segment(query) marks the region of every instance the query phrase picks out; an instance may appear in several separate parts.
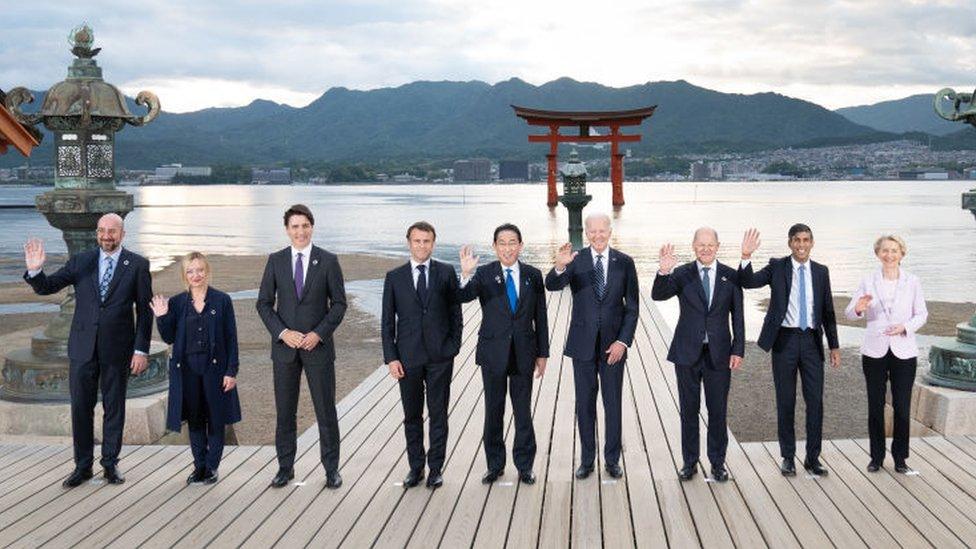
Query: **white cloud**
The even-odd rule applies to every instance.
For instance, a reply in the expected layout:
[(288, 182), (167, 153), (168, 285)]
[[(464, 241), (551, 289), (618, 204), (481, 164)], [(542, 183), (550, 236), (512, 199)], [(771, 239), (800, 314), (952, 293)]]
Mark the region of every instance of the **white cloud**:
[(22, 85), (44, 89), (62, 78), (70, 57), (65, 39), (68, 29), (86, 18), (94, 27), (106, 78), (129, 91), (142, 85), (157, 92), (168, 111), (245, 104), (258, 97), (300, 105), (335, 85), (364, 90), (419, 80), (482, 80), (494, 82), (514, 76), (538, 84), (563, 76), (618, 86), (681, 78), (722, 91), (776, 91), (833, 107), (874, 102), (956, 83), (976, 82), (976, 4), (968, 0), (944, 1), (821, 0), (802, 3), (784, 0), (687, 0), (680, 2), (617, 0), (612, 2), (496, 0), (490, 3), (454, 0), (241, 2), (175, 0), (154, 6), (111, 0), (89, 0), (82, 9), (51, 1), (5, 6), (4, 38), (0, 43), (0, 88)]

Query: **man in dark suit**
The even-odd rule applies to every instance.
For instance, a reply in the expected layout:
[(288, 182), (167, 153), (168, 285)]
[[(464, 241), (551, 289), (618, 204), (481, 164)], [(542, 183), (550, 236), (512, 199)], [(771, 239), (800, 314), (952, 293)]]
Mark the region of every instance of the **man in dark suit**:
[(572, 316), (564, 354), (573, 359), (576, 410), (581, 447), (580, 465), (575, 473), (577, 479), (584, 479), (593, 472), (595, 456), (596, 397), (599, 388), (602, 393), (605, 424), (604, 464), (607, 471), (612, 478), (621, 478), (624, 472), (620, 466), (623, 369), (625, 365), (627, 348), (631, 345), (636, 329), (639, 312), (639, 290), (635, 265), (631, 257), (608, 246), (612, 230), (609, 215), (592, 213), (585, 219), (585, 230), (590, 246), (576, 253), (568, 242), (557, 251), (554, 268), (546, 275), (545, 286), (549, 291), (559, 291), (569, 285), (573, 295)]
[(92, 477), (94, 437), (93, 433), (94, 409), (100, 387), (104, 413), (101, 463), (106, 481), (111, 484), (120, 484), (125, 481), (117, 466), (124, 426), (126, 391), (128, 374), (138, 375), (147, 368), (152, 326), (152, 315), (149, 308), (152, 293), (149, 262), (144, 258), (120, 246), (125, 235), (122, 217), (112, 212), (99, 218), (96, 235), (98, 248), (74, 254), (64, 266), (50, 276), (44, 273), (45, 252), (42, 241), (32, 238), (25, 246), (27, 271), (24, 278), (39, 295), (54, 294), (69, 285), (74, 285), (75, 309), (68, 341), (69, 383), (75, 470), (62, 482), (65, 487), (75, 487)]
[(703, 227), (696, 230), (692, 244), (696, 257), (695, 261), (676, 267), (673, 245), (667, 244), (660, 250), (660, 267), (653, 284), (652, 299), (660, 301), (679, 296), (680, 314), (667, 358), (674, 364), (678, 384), (682, 435), (683, 466), (678, 474), (680, 479), (689, 480), (696, 474), (699, 455), (699, 415), (701, 389), (703, 382), (708, 416), (707, 449), (713, 479), (722, 482), (728, 480), (725, 459), (728, 440), (726, 420), (727, 402), (732, 370), (740, 368), (744, 351), (744, 320), (742, 291), (737, 282), (737, 271), (715, 260), (719, 245), (717, 233), (713, 228)]
[(799, 372), (806, 409), (806, 447), (805, 470), (821, 477), (828, 473), (819, 460), (821, 449), (823, 405), (824, 361), (823, 337), (826, 333), (830, 353), (832, 367), (840, 367), (840, 355), (828, 267), (810, 260), (810, 252), (814, 244), (812, 231), (807, 225), (799, 223), (789, 228), (788, 244), (792, 252), (790, 256), (770, 259), (769, 264), (757, 272), (752, 271), (751, 256), (760, 245), (759, 232), (753, 228), (746, 232), (742, 245), (742, 261), (739, 268), (739, 282), (744, 289), (770, 286), (770, 299), (758, 342), (759, 347), (766, 351), (772, 350), (772, 364), (776, 394), (779, 443), (782, 457), (781, 472), (787, 476), (796, 475), (794, 421), (797, 373)]
[(297, 431), (296, 418), (301, 376), (304, 369), (315, 411), (319, 432), (321, 460), (326, 472), (326, 488), (339, 488), (343, 482), (339, 470), (340, 439), (335, 401), (335, 351), (333, 334), (343, 319), (347, 307), (342, 271), (335, 255), (311, 243), (315, 219), (307, 206), (296, 203), (284, 213), (284, 225), (292, 245), (270, 255), (263, 276), (256, 305), (259, 315), (272, 337), (272, 351), (274, 390), (277, 417), (275, 441), (279, 470), (270, 484), (274, 487), (284, 487), (294, 476), (293, 468), (297, 447)]
[[(402, 483), (406, 489), (415, 486), (424, 478), (425, 460), (429, 470), (427, 487), (436, 489), (443, 484), (442, 474), (448, 431), (448, 409), (454, 357), (459, 353), (462, 329), (462, 315), (457, 295), (458, 283), (454, 266), (431, 259), (437, 233), (431, 224), (421, 221), (410, 225), (406, 234), (410, 255), (410, 262), (388, 272), (385, 276), (381, 325), (384, 359), (392, 377), (398, 380), (404, 414), (404, 428), (410, 470)], [(423, 411), (425, 392), (429, 419), (429, 452), (424, 450)]]
[(479, 259), (467, 245), (459, 252), (462, 270), (459, 298), (462, 303), (479, 299), (482, 313), (475, 362), (481, 367), (485, 402), (483, 441), (488, 468), (481, 481), (488, 485), (502, 476), (505, 467), (504, 420), (506, 392), (510, 392), (515, 424), (513, 459), (523, 483), (534, 484), (535, 476), (532, 469), (536, 452), (536, 443), (532, 421), (531, 401), (534, 369), (536, 378), (543, 376), (549, 354), (549, 344), (545, 289), (541, 271), (518, 260), (523, 244), (520, 230), (514, 224), (504, 224), (494, 229), (493, 246), (498, 260), (476, 269)]

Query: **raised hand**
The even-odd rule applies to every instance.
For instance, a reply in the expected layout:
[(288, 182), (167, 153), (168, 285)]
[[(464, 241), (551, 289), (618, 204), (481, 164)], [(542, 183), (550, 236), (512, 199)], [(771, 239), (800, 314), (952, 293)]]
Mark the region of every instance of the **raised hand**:
[(870, 294), (865, 294), (859, 298), (855, 306), (855, 313), (860, 316), (868, 309), (873, 298)]
[(168, 315), (168, 300), (162, 294), (156, 294), (152, 299), (149, 306), (155, 317), (162, 317)]
[(659, 255), (659, 273), (666, 275), (671, 273), (677, 263), (677, 260), (674, 254), (674, 246), (668, 242), (660, 248)]
[(477, 267), (480, 257), (473, 254), (473, 248), (469, 245), (463, 245), (459, 253), (462, 274), (462, 278), (470, 278), (474, 273)]
[(43, 241), (35, 237), (31, 237), (24, 245), (25, 259), (26, 266), (28, 271), (38, 271), (42, 269), (46, 259), (46, 255), (44, 249)]
[(751, 256), (759, 247), (761, 245), (760, 234), (758, 230), (754, 228), (750, 228), (745, 232), (742, 242), (741, 251), (743, 260), (747, 260), (751, 258)]
[(574, 259), (578, 252), (573, 252), (571, 243), (564, 243), (557, 251), (555, 255), (554, 262), (555, 270), (560, 271), (565, 270), (569, 263)]

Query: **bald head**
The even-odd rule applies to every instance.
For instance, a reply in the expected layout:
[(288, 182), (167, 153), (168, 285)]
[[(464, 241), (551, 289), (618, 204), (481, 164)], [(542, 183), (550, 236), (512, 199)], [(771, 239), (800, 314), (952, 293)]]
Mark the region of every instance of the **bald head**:
[(706, 238), (710, 236), (717, 243), (719, 240), (717, 232), (714, 228), (703, 226), (696, 229), (693, 239), (693, 243), (698, 241), (702, 238)]
[(123, 218), (115, 213), (108, 213), (100, 217), (97, 225), (96, 236), (99, 247), (106, 253), (111, 254), (115, 252), (121, 245), (124, 235), (124, 225)]

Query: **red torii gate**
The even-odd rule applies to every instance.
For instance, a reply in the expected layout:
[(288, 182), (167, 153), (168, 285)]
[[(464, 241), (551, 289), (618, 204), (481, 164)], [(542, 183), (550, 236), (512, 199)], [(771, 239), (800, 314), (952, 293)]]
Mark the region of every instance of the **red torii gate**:
[[(549, 142), (551, 151), (547, 154), (548, 164), (548, 196), (547, 203), (551, 208), (557, 205), (557, 192), (556, 188), (558, 149), (558, 143), (605, 142), (611, 143), (611, 164), (612, 200), (613, 206), (622, 206), (624, 202), (622, 189), (623, 177), (623, 154), (619, 152), (618, 143), (625, 142), (640, 142), (641, 135), (625, 135), (620, 133), (620, 126), (638, 126), (647, 118), (652, 117), (657, 105), (637, 109), (620, 111), (556, 111), (532, 109), (511, 105), (517, 116), (524, 119), (531, 126), (542, 126), (550, 128), (547, 135), (528, 135), (529, 142)], [(576, 126), (579, 130), (579, 135), (561, 135), (558, 128), (565, 126)], [(609, 127), (610, 131), (609, 135), (590, 135), (590, 127)]]

